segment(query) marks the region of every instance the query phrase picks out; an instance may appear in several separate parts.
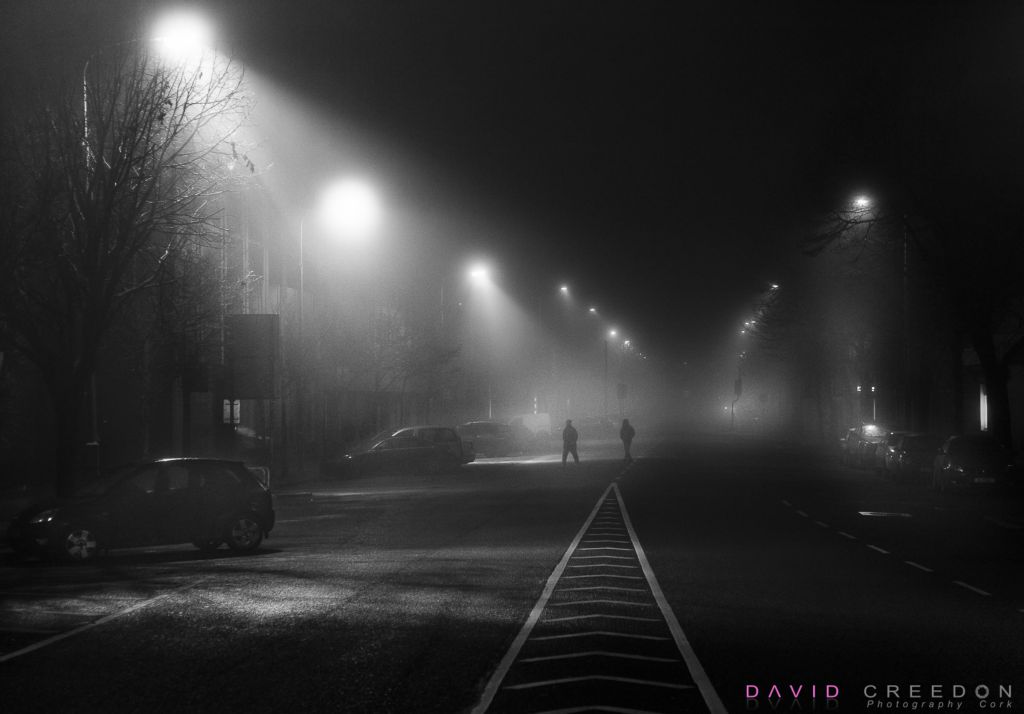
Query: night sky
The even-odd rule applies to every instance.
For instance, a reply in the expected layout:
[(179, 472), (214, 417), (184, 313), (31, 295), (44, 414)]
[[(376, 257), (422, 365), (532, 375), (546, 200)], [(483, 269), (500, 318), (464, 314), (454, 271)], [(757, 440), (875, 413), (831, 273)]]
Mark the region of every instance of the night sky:
[[(731, 333), (767, 282), (783, 279), (799, 260), (799, 242), (815, 218), (854, 192), (882, 184), (899, 167), (900, 143), (944, 101), (962, 113), (967, 135), (983, 118), (1019, 116), (1024, 76), (1024, 9), (1010, 4), (861, 3), (527, 2), (280, 2), (237, 0), (201, 4), (216, 20), (218, 38), (259, 78), (287, 89), (296, 102), (319, 109), (328, 134), (351, 144), (360, 164), (387, 177), (392, 195), (421, 212), (455, 217), (424, 230), (423, 240), (445, 241), (447, 249), (484, 252), (500, 263), (512, 288), (522, 293), (553, 291), (561, 280), (627, 327), (654, 352), (688, 355)], [(122, 2), (2, 3), (18, 21), (5, 23), (5, 66), (20, 52), (38, 49), (37, 34), (52, 45), (129, 25), (160, 5)], [(325, 172), (322, 141), (304, 141), (278, 138), (279, 163), (311, 179)]]

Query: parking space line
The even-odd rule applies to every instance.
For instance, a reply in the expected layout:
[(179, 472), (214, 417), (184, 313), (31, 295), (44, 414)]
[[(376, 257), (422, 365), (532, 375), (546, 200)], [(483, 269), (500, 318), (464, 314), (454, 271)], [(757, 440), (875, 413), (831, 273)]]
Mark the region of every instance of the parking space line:
[(962, 581), (957, 580), (952, 582), (959, 586), (975, 593), (979, 595), (986, 596), (990, 596), (991, 593), (975, 587), (969, 584)]
[(176, 588), (96, 620), (59, 634), (10, 653), (0, 656), (0, 663), (5, 662), (48, 646), (55, 643), (82, 633), (105, 624), (115, 619), (149, 606), (180, 592), (193, 588), (206, 580), (202, 579)]

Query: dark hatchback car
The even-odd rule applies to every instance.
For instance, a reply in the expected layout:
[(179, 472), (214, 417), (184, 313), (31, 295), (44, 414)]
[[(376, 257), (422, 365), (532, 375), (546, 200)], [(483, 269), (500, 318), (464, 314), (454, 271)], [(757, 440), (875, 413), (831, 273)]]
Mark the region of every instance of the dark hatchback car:
[(217, 459), (174, 458), (149, 462), (119, 469), (82, 489), (72, 498), (37, 504), (23, 511), (10, 526), (7, 539), (17, 555), (54, 556), (77, 561), (88, 560), (111, 548), (175, 544), (189, 542), (204, 551), (212, 551), (225, 542), (234, 552), (254, 551), (274, 527), (275, 517), (271, 492), (242, 462)]
[(925, 433), (909, 433), (900, 436), (897, 442), (892, 462), (887, 464), (889, 476), (898, 481), (910, 481), (922, 478), (930, 478), (936, 453), (945, 439), (939, 436)]
[(932, 470), (932, 485), (936, 491), (945, 492), (953, 489), (992, 490), (1010, 485), (1013, 466), (1012, 453), (990, 434), (981, 433), (949, 437), (942, 445), (934, 459)]
[(415, 426), (384, 431), (365, 441), (339, 460), (325, 465), (324, 470), (330, 475), (341, 475), (383, 473), (400, 473), (435, 474), (451, 470), (475, 460), (475, 452), (471, 443), (461, 438), (455, 430), (449, 427), (433, 426)]

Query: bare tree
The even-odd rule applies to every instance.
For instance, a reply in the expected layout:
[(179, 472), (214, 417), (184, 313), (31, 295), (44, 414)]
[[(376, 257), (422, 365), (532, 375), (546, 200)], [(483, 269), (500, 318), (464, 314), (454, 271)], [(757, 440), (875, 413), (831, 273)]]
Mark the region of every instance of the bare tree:
[(59, 494), (74, 488), (76, 461), (88, 412), (86, 400), (100, 348), (114, 323), (134, 299), (166, 278), (165, 263), (188, 247), (208, 240), (214, 231), (215, 196), (231, 182), (231, 165), (246, 159), (236, 148), (237, 135), (251, 108), (241, 75), (232, 62), (211, 55), (194, 62), (164, 63), (142, 43), (124, 43), (95, 53), (80, 71), (60, 82), (52, 95), (26, 114), (7, 113), (0, 148), (0, 162), (5, 184), (0, 206), (0, 346), (19, 352), (38, 369), (49, 391), (55, 422), (56, 486)]

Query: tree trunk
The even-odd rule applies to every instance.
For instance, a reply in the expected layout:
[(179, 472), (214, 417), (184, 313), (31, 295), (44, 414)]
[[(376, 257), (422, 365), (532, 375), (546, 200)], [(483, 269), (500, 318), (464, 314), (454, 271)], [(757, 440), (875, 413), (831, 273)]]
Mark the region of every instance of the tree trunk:
[(83, 406), (82, 391), (74, 389), (54, 389), (51, 400), (54, 415), (55, 427), (54, 449), (55, 457), (55, 489), (57, 497), (68, 497), (77, 489), (77, 469), (82, 437), (81, 419), (83, 415)]

